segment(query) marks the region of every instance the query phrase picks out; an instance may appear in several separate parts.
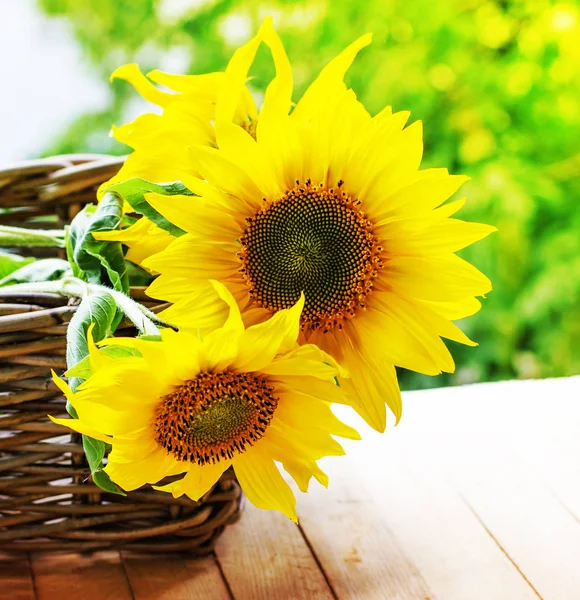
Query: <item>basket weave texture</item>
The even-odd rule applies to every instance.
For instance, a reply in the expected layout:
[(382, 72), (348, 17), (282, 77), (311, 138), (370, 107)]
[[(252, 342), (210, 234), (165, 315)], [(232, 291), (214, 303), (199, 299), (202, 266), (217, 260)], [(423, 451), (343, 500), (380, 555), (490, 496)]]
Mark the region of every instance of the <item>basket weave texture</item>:
[[(50, 369), (62, 374), (65, 367), (66, 327), (77, 307), (58, 295), (11, 293), (0, 289), (0, 550), (88, 550), (108, 548), (123, 548), (149, 552), (186, 551), (201, 555), (211, 551), (216, 539), (226, 526), (239, 518), (242, 496), (240, 488), (231, 471), (225, 473), (212, 490), (197, 502), (156, 491), (147, 486), (123, 496), (104, 492), (92, 483), (79, 434), (71, 434), (48, 419), (47, 415), (66, 416), (65, 400), (50, 378)], [(65, 224), (87, 203), (94, 202), (97, 187), (116, 173), (124, 159), (99, 155), (67, 155), (22, 163), (0, 171), (0, 224), (52, 229)], [(133, 288), (132, 297), (155, 310), (155, 306), (141, 288)], [(54, 256), (61, 251), (34, 248), (32, 254), (39, 257)], [(59, 222), (41, 223), (37, 218), (55, 214)]]

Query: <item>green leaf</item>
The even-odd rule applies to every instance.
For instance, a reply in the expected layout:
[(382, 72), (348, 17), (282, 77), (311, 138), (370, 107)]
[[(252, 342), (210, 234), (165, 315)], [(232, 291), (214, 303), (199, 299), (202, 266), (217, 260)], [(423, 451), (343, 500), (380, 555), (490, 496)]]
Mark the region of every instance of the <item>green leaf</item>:
[(134, 263), (129, 261), (126, 261), (127, 270), (130, 286), (137, 286), (144, 287), (149, 285), (152, 281), (154, 277), (147, 271)]
[(68, 259), (72, 266), (74, 275), (90, 283), (106, 285), (125, 293), (129, 293), (129, 280), (125, 260), (120, 242), (96, 240), (92, 234), (96, 232), (112, 231), (118, 228), (123, 217), (122, 206), (122, 201), (114, 195), (107, 195), (98, 206), (88, 205), (74, 218), (68, 231), (66, 243)]
[(84, 435), (83, 438), (83, 447), (92, 473), (94, 473), (101, 468), (102, 463), (105, 453), (105, 443), (103, 442)]
[(143, 215), (159, 227), (167, 231), (175, 237), (179, 237), (186, 232), (170, 222), (148, 203), (144, 195), (153, 192), (168, 196), (177, 195), (194, 195), (181, 182), (177, 182), (161, 184), (156, 184), (140, 178), (135, 178), (110, 186), (107, 190), (104, 197), (110, 194), (119, 196), (129, 204), (136, 213)]
[[(73, 365), (72, 370), (77, 370), (75, 375), (69, 377), (69, 384), (73, 392), (86, 376), (86, 369), (90, 367), (88, 352), (88, 328), (93, 324), (92, 336), (95, 341), (99, 341), (112, 334), (117, 316), (117, 306), (112, 296), (105, 291), (97, 293), (90, 293), (84, 296), (67, 329), (67, 365)], [(114, 493), (122, 493), (102, 470), (102, 461), (105, 454), (106, 446), (103, 442), (83, 435), (83, 445), (95, 484), (107, 491)], [(67, 409), (73, 418), (78, 418), (76, 411), (71, 404), (67, 401)]]
[(96, 470), (92, 475), (93, 481), (97, 486), (105, 491), (119, 495), (126, 496), (127, 494), (114, 484), (110, 478), (107, 473), (102, 470)]
[(34, 262), (35, 259), (31, 257), (24, 257), (0, 250), (0, 278), (2, 279), (6, 277), (11, 273), (30, 263)]
[(121, 495), (127, 495), (115, 485), (110, 478), (107, 473), (102, 470), (104, 456), (108, 445), (99, 440), (96, 440), (87, 436), (83, 436), (83, 446), (89, 465), (94, 483), (104, 490), (113, 493)]
[(68, 262), (62, 259), (54, 258), (50, 258), (31, 262), (12, 272), (1, 280), (0, 278), (0, 287), (3, 286), (21, 283), (49, 281), (61, 279), (64, 275), (70, 274), (71, 270)]
[[(75, 366), (88, 356), (87, 332), (90, 325), (94, 323), (92, 334), (95, 341), (99, 341), (112, 334), (117, 314), (117, 306), (112, 296), (105, 292), (87, 294), (82, 300), (70, 322), (67, 331), (67, 349), (66, 353), (67, 365)], [(76, 376), (68, 380), (73, 392), (80, 382)]]

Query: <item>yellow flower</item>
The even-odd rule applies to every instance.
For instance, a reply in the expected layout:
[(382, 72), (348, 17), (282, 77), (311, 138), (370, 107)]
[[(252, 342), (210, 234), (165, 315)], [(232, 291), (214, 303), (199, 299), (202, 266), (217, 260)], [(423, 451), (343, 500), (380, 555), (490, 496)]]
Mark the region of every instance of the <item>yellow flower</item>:
[(185, 494), (196, 501), (209, 490), (224, 471), (231, 466), (249, 500), (259, 507), (279, 510), (296, 521), (295, 497), (273, 461), (280, 462), (304, 492), (312, 477), (327, 486), (327, 477), (315, 462), (324, 456), (341, 455), (344, 451), (332, 434), (358, 440), (358, 433), (337, 419), (331, 411), (329, 400), (343, 402), (342, 391), (333, 381), (340, 369), (331, 358), (312, 345), (298, 346), (296, 342), (303, 299), (264, 323), (245, 329), (235, 301), (222, 285), (215, 282), (215, 289), (230, 310), (224, 325), (203, 336), (166, 330), (162, 330), (162, 342), (130, 338), (111, 338), (100, 345), (132, 347), (138, 354), (114, 359), (90, 344), (91, 376), (73, 392), (55, 375), (54, 380), (77, 411), (79, 419), (56, 419), (52, 421), (113, 445), (104, 471), (124, 490), (133, 490), (147, 483), (156, 484), (166, 476), (184, 474), (181, 479), (155, 488), (178, 496)]
[(173, 301), (198, 291), (210, 277), (222, 281), (235, 296), (247, 324), (259, 322), (294, 304), (303, 291), (307, 300), (301, 319), (300, 343), (314, 343), (343, 365), (352, 376), (341, 384), (356, 409), (375, 430), (383, 431), (386, 424), (386, 403), (399, 420), (402, 408), (395, 366), (431, 375), (454, 371), (454, 362), (441, 337), (475, 346), (452, 321), (473, 314), (481, 307), (476, 297), (491, 291), (490, 280), (454, 253), (489, 234), (496, 228), (450, 218), (465, 201), (443, 204), (467, 178), (450, 174), (443, 168), (420, 170), (422, 155), (422, 129), (420, 121), (405, 128), (408, 112), (393, 113), (389, 106), (372, 118), (342, 79), (358, 52), (372, 40), (365, 34), (325, 67), (289, 115), (293, 83), (290, 66), (281, 44), (270, 42), (278, 72), (268, 87), (257, 120), (256, 137), (231, 120), (232, 104), (248, 75), (244, 64), (228, 97), (217, 100), (215, 126), (216, 148), (199, 145), (189, 148), (191, 159), (191, 189), (202, 198), (149, 196), (152, 207), (188, 233), (174, 241), (166, 250), (147, 259), (144, 265), (162, 275), (151, 284), (149, 295)]

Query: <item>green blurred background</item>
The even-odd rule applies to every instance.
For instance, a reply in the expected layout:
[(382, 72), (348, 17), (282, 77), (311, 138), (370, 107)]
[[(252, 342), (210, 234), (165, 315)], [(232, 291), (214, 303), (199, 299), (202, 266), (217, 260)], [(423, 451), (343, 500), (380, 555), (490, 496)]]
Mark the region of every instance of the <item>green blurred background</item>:
[[(447, 166), (451, 172), (468, 174), (472, 179), (461, 191), (469, 200), (460, 217), (495, 224), (500, 231), (463, 254), (493, 279), (494, 288), (480, 313), (460, 325), (481, 345), (476, 350), (451, 344), (458, 367), (454, 375), (431, 378), (402, 372), (405, 389), (511, 378), (549, 377), (580, 373), (580, 37), (580, 10), (578, 4), (545, 1), (373, 0), (246, 2), (198, 0), (37, 0), (37, 5), (47, 16), (66, 18), (85, 58), (104, 82), (119, 64), (137, 61), (144, 71), (172, 64), (191, 74), (223, 69), (236, 46), (250, 38), (265, 15), (272, 15), (294, 67), (297, 98), (328, 60), (365, 31), (374, 31), (374, 44), (361, 53), (347, 79), (372, 114), (390, 103), (395, 110), (410, 109), (413, 120), (422, 119), (425, 131), (425, 167)], [(107, 105), (74, 119), (44, 150), (45, 154), (85, 151), (124, 153), (128, 150), (107, 136), (111, 123), (121, 124), (142, 110), (131, 87), (121, 81), (113, 83)], [(263, 48), (253, 69), (251, 87), (259, 96), (274, 72), (267, 50)]]

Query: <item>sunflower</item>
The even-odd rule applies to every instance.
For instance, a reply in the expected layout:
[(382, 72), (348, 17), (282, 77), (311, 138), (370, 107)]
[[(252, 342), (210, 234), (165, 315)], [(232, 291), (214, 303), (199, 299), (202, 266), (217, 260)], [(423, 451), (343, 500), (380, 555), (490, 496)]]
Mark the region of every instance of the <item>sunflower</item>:
[[(492, 290), (489, 278), (454, 253), (491, 233), (496, 228), (451, 218), (464, 204), (464, 200), (445, 203), (468, 178), (449, 174), (445, 168), (419, 169), (422, 158), (422, 126), (419, 121), (405, 127), (410, 113), (385, 109), (372, 117), (344, 82), (344, 75), (359, 51), (372, 41), (369, 33), (353, 43), (327, 65), (290, 112), (293, 85), (291, 68), (281, 43), (270, 41), (278, 73), (267, 89), (254, 132), (232, 121), (232, 99), (239, 96), (247, 76), (246, 64), (230, 80), (231, 92), (216, 103), (215, 147), (190, 143), (190, 189), (201, 198), (149, 196), (152, 206), (187, 233), (143, 262), (146, 267), (161, 274), (148, 289), (152, 297), (173, 301), (195, 294), (213, 277), (224, 283), (236, 298), (246, 324), (258, 323), (291, 306), (304, 293), (307, 300), (301, 317), (299, 343), (317, 345), (347, 369), (351, 377), (340, 383), (355, 409), (376, 430), (386, 429), (386, 404), (399, 422), (402, 406), (395, 366), (430, 375), (454, 371), (454, 361), (442, 338), (476, 346), (452, 321), (477, 313), (481, 305), (477, 298)], [(247, 45), (253, 48), (261, 33)]]
[[(123, 80), (131, 84), (143, 98), (161, 110), (161, 114), (147, 113), (120, 127), (112, 126), (111, 136), (133, 149), (118, 173), (100, 186), (98, 194), (100, 198), (109, 186), (133, 178), (143, 178), (156, 183), (180, 181), (187, 187), (194, 188), (198, 182), (192, 175), (188, 148), (193, 144), (215, 145), (215, 133), (212, 124), (216, 117), (228, 119), (251, 132), (255, 132), (257, 115), (256, 105), (249, 90), (240, 76), (248, 71), (261, 41), (269, 45), (274, 53), (276, 66), (280, 68), (279, 40), (274, 32), (271, 19), (267, 18), (254, 39), (234, 54), (225, 71), (199, 75), (178, 75), (155, 70), (144, 75), (136, 64), (127, 64), (115, 70), (110, 80)], [(163, 250), (171, 242), (171, 236), (148, 220), (142, 220), (122, 231), (102, 232), (94, 234), (97, 240), (120, 241), (128, 247), (127, 259), (137, 264), (153, 253)], [(153, 84), (164, 85), (169, 91), (163, 91)], [(237, 94), (230, 94), (235, 87)]]
[(162, 330), (162, 341), (143, 340), (136, 338), (112, 338), (100, 344), (132, 348), (136, 355), (114, 359), (90, 344), (91, 375), (73, 394), (65, 382), (55, 376), (54, 380), (77, 411), (79, 419), (51, 419), (57, 423), (112, 445), (105, 471), (124, 490), (133, 490), (147, 483), (156, 484), (167, 476), (185, 475), (176, 481), (155, 487), (178, 497), (185, 494), (196, 501), (211, 488), (225, 470), (232, 466), (247, 497), (258, 507), (279, 510), (296, 522), (295, 497), (273, 461), (279, 461), (304, 492), (312, 476), (326, 486), (329, 480), (315, 462), (324, 456), (340, 455), (345, 452), (332, 435), (358, 439), (357, 432), (337, 419), (328, 400), (343, 402), (342, 391), (333, 381), (340, 371), (334, 360), (312, 345), (297, 346), (300, 316), (304, 303), (303, 297), (292, 307), (278, 312), (272, 319), (245, 329), (236, 303), (227, 290), (217, 282), (213, 286), (230, 311), (223, 326), (204, 335)]

